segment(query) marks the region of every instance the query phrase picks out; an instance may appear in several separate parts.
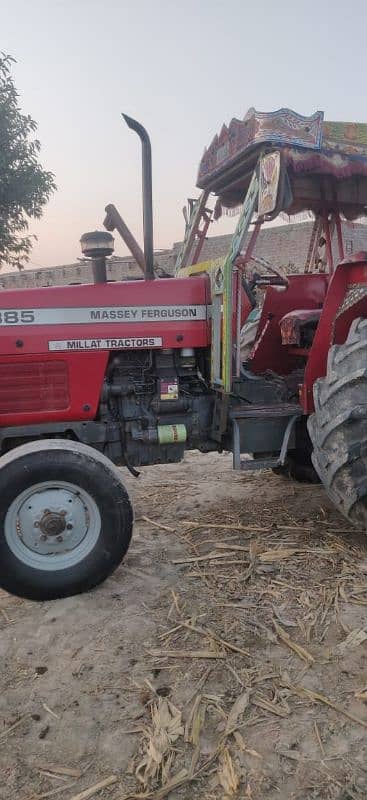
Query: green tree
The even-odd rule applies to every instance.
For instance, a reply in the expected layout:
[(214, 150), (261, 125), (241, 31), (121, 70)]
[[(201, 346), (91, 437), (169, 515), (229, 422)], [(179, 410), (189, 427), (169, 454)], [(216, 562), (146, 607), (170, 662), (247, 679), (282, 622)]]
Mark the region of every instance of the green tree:
[(17, 93), (11, 71), (14, 59), (10, 56), (0, 52), (0, 269), (4, 264), (21, 269), (29, 259), (33, 241), (35, 237), (29, 234), (29, 219), (41, 217), (43, 208), (56, 187), (53, 174), (43, 169), (38, 159), (41, 144), (35, 136), (37, 125), (31, 117), (21, 113)]

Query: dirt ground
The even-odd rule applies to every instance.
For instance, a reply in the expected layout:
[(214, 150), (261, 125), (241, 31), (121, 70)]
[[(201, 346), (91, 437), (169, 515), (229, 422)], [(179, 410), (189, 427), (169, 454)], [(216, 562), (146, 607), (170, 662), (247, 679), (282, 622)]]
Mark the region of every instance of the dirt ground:
[(365, 619), (367, 600), (367, 560), (363, 538), (349, 530), (348, 523), (333, 509), (321, 487), (291, 483), (268, 472), (249, 474), (232, 473), (230, 456), (189, 454), (181, 465), (144, 469), (139, 480), (127, 477), (136, 510), (135, 537), (124, 563), (107, 583), (87, 595), (42, 604), (30, 603), (0, 593), (1, 662), (0, 729), (1, 800), (89, 800), (119, 800), (138, 797), (179, 800), (237, 797), (252, 800), (350, 800), (367, 797), (367, 630)]

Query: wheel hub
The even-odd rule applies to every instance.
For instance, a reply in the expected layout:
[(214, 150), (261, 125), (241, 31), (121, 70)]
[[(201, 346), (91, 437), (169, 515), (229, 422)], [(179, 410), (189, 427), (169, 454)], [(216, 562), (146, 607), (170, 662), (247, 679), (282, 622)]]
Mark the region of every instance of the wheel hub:
[(90, 495), (74, 483), (46, 481), (30, 487), (19, 495), (10, 506), (5, 521), (5, 534), (9, 545), (15, 554), (26, 563), (40, 569), (65, 568), (76, 563), (92, 549), (98, 537), (101, 524), (98, 508)]
[(19, 499), (16, 505), (16, 524), (18, 536), (26, 547), (38, 553), (46, 555), (54, 555), (64, 553), (71, 550), (79, 545), (87, 534), (89, 526), (89, 518), (88, 509), (76, 487), (59, 486), (45, 483), (40, 486), (34, 487)]
[(42, 534), (46, 536), (56, 536), (60, 535), (65, 531), (66, 527), (66, 512), (61, 512), (59, 513), (46, 510), (43, 515), (39, 523), (39, 528)]

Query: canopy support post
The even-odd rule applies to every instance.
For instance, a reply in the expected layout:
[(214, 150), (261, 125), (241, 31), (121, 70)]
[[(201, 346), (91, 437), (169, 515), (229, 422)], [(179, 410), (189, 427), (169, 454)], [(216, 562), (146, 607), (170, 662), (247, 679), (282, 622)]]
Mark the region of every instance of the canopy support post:
[(327, 179), (324, 178), (321, 184), (321, 191), (322, 209), (321, 214), (323, 221), (323, 231), (325, 238), (326, 261), (329, 274), (332, 274), (334, 269), (332, 249), (332, 240), (331, 227), (329, 217), (329, 211), (330, 203), (328, 204), (326, 197), (328, 185)]
[(310, 241), (304, 269), (305, 274), (315, 271), (316, 254), (317, 254), (320, 237), (323, 227), (323, 221), (320, 215), (316, 213), (310, 240)]
[[(232, 377), (233, 341), (232, 317), (233, 299), (233, 270), (235, 262), (241, 251), (257, 203), (259, 187), (258, 166), (255, 166), (234, 235), (232, 239), (230, 249), (222, 266), (217, 267), (212, 280), (212, 337), (211, 360), (211, 383), (213, 388), (229, 394), (231, 390)], [(222, 329), (222, 338), (220, 335)]]
[(245, 266), (251, 259), (257, 240), (262, 224), (262, 220), (257, 220), (255, 224), (245, 251), (241, 259), (241, 266)]
[(331, 230), (330, 222), (329, 217), (327, 210), (324, 210), (323, 213), (324, 227), (324, 231), (326, 243), (325, 245), (326, 251), (326, 256), (328, 269), (330, 274), (332, 274), (334, 269), (332, 249)]
[(335, 220), (337, 235), (338, 242), (339, 256), (340, 260), (344, 260), (345, 255), (344, 250), (344, 245), (343, 241), (342, 228), (340, 214), (338, 208), (335, 213)]
[(335, 204), (334, 217), (337, 234), (338, 248), (339, 253), (338, 254), (340, 260), (344, 260), (345, 257), (344, 246), (342, 228), (340, 212), (338, 201), (337, 192), (337, 187), (336, 182), (334, 182), (333, 189), (333, 196)]

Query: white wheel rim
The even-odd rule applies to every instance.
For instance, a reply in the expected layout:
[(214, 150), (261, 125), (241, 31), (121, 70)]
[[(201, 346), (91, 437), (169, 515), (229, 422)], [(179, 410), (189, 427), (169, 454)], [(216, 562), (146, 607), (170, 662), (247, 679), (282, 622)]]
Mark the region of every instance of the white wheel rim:
[(89, 493), (74, 484), (61, 481), (47, 481), (33, 485), (26, 489), (13, 500), (6, 514), (4, 525), (5, 538), (12, 553), (27, 566), (38, 570), (51, 571), (66, 569), (77, 565), (91, 552), (98, 540), (101, 529), (101, 518), (97, 505)]

